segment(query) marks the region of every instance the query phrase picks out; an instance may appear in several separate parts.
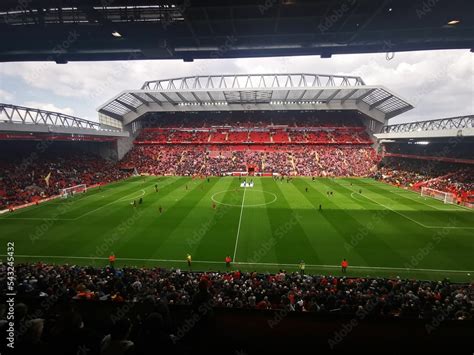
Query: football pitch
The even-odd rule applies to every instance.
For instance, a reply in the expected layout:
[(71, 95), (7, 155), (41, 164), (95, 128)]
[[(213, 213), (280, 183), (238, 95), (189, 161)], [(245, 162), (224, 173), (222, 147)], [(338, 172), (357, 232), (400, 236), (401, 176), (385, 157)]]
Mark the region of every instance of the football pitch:
[(195, 179), (184, 177), (160, 177), (149, 176), (132, 178), (95, 189), (68, 199), (57, 199), (0, 216), (0, 239), (3, 249), (0, 253), (5, 261), (7, 241), (14, 241), (16, 262), (45, 262), (105, 266), (111, 251), (117, 256), (117, 265), (188, 268), (185, 260), (188, 253), (193, 256), (192, 270), (227, 270), (223, 259), (228, 255), (233, 258), (232, 268), (249, 271), (272, 272), (282, 269), (296, 271), (301, 260), (305, 261), (307, 273), (342, 275), (339, 266), (343, 257), (349, 261), (348, 276), (377, 276), (430, 279), (449, 278), (454, 281), (472, 281), (474, 274), (474, 213), (466, 208), (424, 198), (415, 193), (369, 179), (339, 178), (295, 178), (290, 181), (276, 181), (269, 177), (253, 177), (254, 186), (243, 188), (238, 177)]

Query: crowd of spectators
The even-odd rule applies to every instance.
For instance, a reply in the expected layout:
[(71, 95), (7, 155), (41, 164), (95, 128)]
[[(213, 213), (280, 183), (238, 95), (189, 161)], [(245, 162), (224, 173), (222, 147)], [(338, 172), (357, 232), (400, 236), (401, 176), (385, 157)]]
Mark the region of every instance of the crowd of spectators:
[(81, 184), (92, 185), (102, 183), (107, 183), (121, 179), (130, 174), (120, 170), (115, 162), (106, 160), (92, 154), (81, 153), (77, 152), (64, 154), (47, 154), (15, 160), (0, 161), (0, 210), (36, 201), (42, 198), (58, 195), (61, 189)]
[(356, 130), (340, 129), (307, 129), (303, 130), (281, 129), (265, 129), (254, 127), (253, 128), (241, 129), (237, 130), (228, 128), (224, 129), (201, 129), (169, 128), (144, 128), (136, 139), (136, 142), (148, 144), (159, 144), (170, 143), (179, 144), (183, 143), (204, 144), (240, 144), (244, 143), (265, 144), (277, 143), (308, 144), (370, 144), (372, 143), (367, 133), (360, 129)]
[[(226, 272), (193, 272), (176, 269), (126, 267), (120, 268), (67, 265), (52, 265), (40, 263), (15, 265), (17, 290), (18, 296), (41, 297), (53, 297), (62, 295), (72, 299), (121, 302), (129, 301), (140, 302), (151, 298), (162, 301), (170, 305), (190, 305), (203, 286), (212, 300), (212, 306), (217, 307), (260, 309), (279, 309), (288, 307), (292, 311), (355, 313), (369, 302), (376, 304), (373, 310), (377, 315), (392, 317), (413, 317), (417, 318), (430, 317), (435, 313), (443, 312), (447, 319), (473, 319), (474, 285), (435, 281), (429, 281), (377, 278), (357, 278), (300, 274), (282, 270), (275, 274), (248, 272), (242, 272), (237, 269)], [(6, 264), (2, 264), (1, 281), (6, 283)]]
[[(158, 353), (171, 354), (196, 353), (196, 349), (181, 341), (190, 335), (197, 345), (210, 334), (205, 331), (213, 329), (214, 313), (219, 309), (245, 309), (257, 312), (264, 310), (289, 313), (310, 312), (326, 317), (332, 315), (354, 317), (363, 313), (365, 317), (384, 319), (421, 319), (431, 323), (437, 320), (472, 321), (474, 314), (474, 285), (453, 283), (448, 280), (440, 281), (407, 280), (399, 278), (358, 278), (303, 274), (281, 270), (277, 273), (242, 272), (237, 269), (224, 272), (193, 272), (176, 269), (126, 267), (120, 268), (67, 265), (50, 265), (41, 263), (16, 265), (17, 300), (35, 300), (42, 308), (30, 311), (26, 305), (18, 301), (15, 306), (16, 349), (21, 353), (50, 354), (154, 354)], [(98, 315), (81, 314), (81, 310), (89, 308), (74, 306), (82, 302), (99, 309), (106, 306), (109, 310)], [(0, 311), (0, 329), (5, 330), (8, 326), (5, 306)], [(6, 283), (6, 263), (0, 264), (0, 282)], [(188, 309), (183, 318), (177, 319), (172, 309)], [(135, 305), (140, 305), (141, 312), (131, 312)], [(190, 327), (186, 321), (198, 319)]]
[(437, 190), (441, 191), (450, 192), (458, 196), (463, 200), (467, 200), (471, 201), (474, 196), (474, 167), (466, 167), (464, 168), (456, 169), (451, 173), (445, 176), (435, 179), (428, 181), (424, 186)]
[(365, 146), (304, 146), (286, 145), (267, 147), (263, 146), (253, 147), (203, 145), (190, 147), (185, 145), (136, 145), (124, 159), (123, 163), (137, 169), (139, 173), (162, 175), (221, 175), (234, 172), (246, 172), (251, 168), (256, 172), (278, 173), (284, 175), (323, 176), (368, 176), (377, 164), (377, 155), (372, 148)]
[(451, 192), (458, 198), (464, 201), (470, 201), (474, 195), (474, 167), (463, 164), (457, 164), (416, 159), (410, 159), (388, 158), (383, 161), (378, 169), (373, 175), (377, 179), (400, 186), (415, 188), (426, 187), (445, 192)]
[(61, 146), (47, 154), (36, 155), (34, 145), (15, 145), (21, 155), (9, 154), (6, 159), (0, 157), (0, 209), (11, 208), (59, 194), (61, 189), (81, 184), (91, 185), (110, 182), (126, 177), (135, 167), (139, 173), (185, 175), (221, 175), (232, 172), (245, 172), (251, 169), (256, 172), (280, 173), (286, 175), (339, 176), (367, 176), (377, 162), (376, 153), (368, 146), (371, 142), (359, 117), (352, 112), (336, 115), (324, 112), (288, 114), (275, 112), (270, 115), (266, 113), (238, 114), (172, 114), (165, 116), (146, 118), (141, 121), (143, 128), (136, 139), (134, 147), (119, 164), (101, 158), (72, 147)]

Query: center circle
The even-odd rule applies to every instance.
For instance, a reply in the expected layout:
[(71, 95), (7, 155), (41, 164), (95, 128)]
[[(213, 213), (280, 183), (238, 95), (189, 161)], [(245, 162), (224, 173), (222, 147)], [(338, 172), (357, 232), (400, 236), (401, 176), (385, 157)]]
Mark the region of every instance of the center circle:
[[(271, 192), (255, 189), (249, 189), (251, 190), (247, 190), (247, 192), (260, 192), (273, 196), (273, 200), (270, 201), (265, 203), (257, 204), (250, 204), (244, 203), (244, 207), (255, 207), (268, 205), (273, 203), (277, 201), (277, 195)], [(232, 207), (240, 207), (242, 206), (241, 202), (240, 204), (230, 204), (219, 201), (215, 199), (215, 195), (216, 196), (229, 192), (231, 190), (227, 190), (223, 191), (217, 192), (211, 196), (211, 200), (216, 203), (219, 204)]]

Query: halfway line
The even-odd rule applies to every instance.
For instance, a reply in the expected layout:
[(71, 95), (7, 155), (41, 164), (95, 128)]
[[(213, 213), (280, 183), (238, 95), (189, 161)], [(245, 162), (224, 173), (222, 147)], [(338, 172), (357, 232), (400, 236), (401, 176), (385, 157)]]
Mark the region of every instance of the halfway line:
[(240, 216), (239, 221), (237, 234), (234, 251), (233, 258), (232, 260), (235, 262), (237, 249), (239, 236), (240, 234), (240, 230), (242, 217), (244, 204), (246, 190), (245, 186), (244, 188), (243, 198), (242, 200)]

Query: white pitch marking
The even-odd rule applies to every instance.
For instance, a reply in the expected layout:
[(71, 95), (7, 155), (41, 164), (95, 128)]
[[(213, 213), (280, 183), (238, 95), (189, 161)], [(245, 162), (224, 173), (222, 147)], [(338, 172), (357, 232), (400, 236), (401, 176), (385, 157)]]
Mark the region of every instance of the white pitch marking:
[[(260, 192), (272, 195), (274, 197), (273, 200), (265, 203), (259, 204), (247, 204), (246, 207), (257, 207), (264, 206), (268, 205), (277, 201), (277, 195), (271, 192), (255, 189), (254, 189), (250, 191)], [(230, 204), (225, 203), (218, 201), (214, 198), (215, 196), (221, 194), (226, 193), (230, 190), (223, 190), (225, 191), (220, 191), (215, 193), (211, 196), (211, 200), (216, 203), (219, 204), (231, 207), (240, 207), (240, 205)]]
[[(474, 273), (472, 270), (456, 270), (436, 269), (414, 268), (386, 267), (372, 266), (349, 266), (354, 269), (383, 270), (409, 271), (434, 272), (441, 272), (464, 273)], [(108, 257), (96, 257), (74, 256), (56, 256), (34, 255), (16, 255), (16, 257), (21, 258), (65, 259), (103, 260), (108, 260)], [(119, 258), (119, 260), (128, 261), (164, 262), (185, 263), (185, 260), (161, 259), (131, 258)], [(277, 266), (297, 266), (297, 264), (271, 263), (264, 263), (238, 262), (234, 263), (238, 265), (254, 265)], [(305, 264), (307, 267), (320, 268), (332, 268), (339, 269), (340, 265)], [(222, 261), (193, 260), (193, 263), (212, 264), (223, 264)], [(0, 254), (1, 257), (6, 257), (6, 254)]]
[(244, 189), (243, 197), (241, 207), (241, 209), (239, 221), (237, 234), (234, 251), (233, 258), (232, 260), (235, 262), (239, 236), (240, 234), (240, 230), (242, 217), (244, 205), (246, 190), (248, 189)]
[[(448, 206), (452, 206), (456, 208), (440, 208), (434, 205), (429, 204), (423, 201), (422, 197), (416, 192), (411, 190), (404, 190), (398, 191), (393, 189), (389, 189), (384, 187), (379, 187), (382, 189), (395, 194), (412, 200), (441, 211), (457, 211), (456, 207), (457, 208), (467, 209), (468, 211), (473, 212), (472, 210), (466, 207), (453, 204), (448, 205)], [(417, 198), (410, 197), (411, 194), (411, 197), (414, 193), (415, 194)], [(433, 199), (429, 201), (438, 202), (440, 201)], [(374, 186), (378, 186), (378, 184), (373, 184)], [(382, 185), (386, 185), (385, 183), (381, 183)], [(388, 187), (393, 187), (390, 185), (388, 185)]]
[[(429, 229), (474, 229), (474, 227), (465, 227), (445, 226), (429, 226), (415, 220), (395, 210), (376, 201), (372, 199), (365, 195), (360, 195), (369, 200), (393, 212), (398, 214), (403, 217), (423, 227)], [(356, 199), (351, 195), (356, 192), (352, 192), (350, 196)]]

